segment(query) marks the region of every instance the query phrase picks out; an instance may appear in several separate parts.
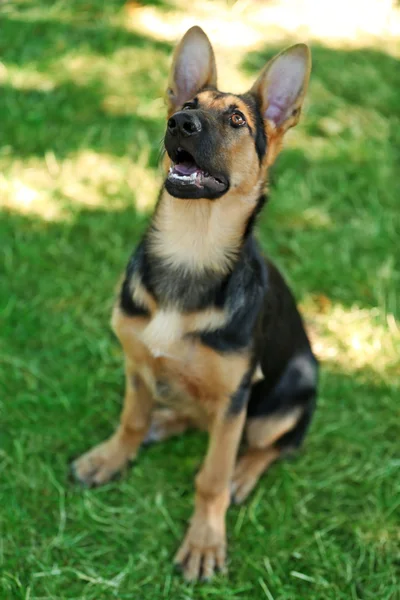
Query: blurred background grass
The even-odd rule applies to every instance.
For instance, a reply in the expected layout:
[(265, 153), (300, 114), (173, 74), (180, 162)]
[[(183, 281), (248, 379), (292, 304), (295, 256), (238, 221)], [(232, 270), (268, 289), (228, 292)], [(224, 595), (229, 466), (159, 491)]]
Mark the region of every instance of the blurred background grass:
[[(399, 312), (400, 22), (398, 10), (387, 0), (319, 2), (315, 0), (227, 1), (77, 1), (19, 0), (0, 3), (0, 253), (0, 599), (47, 599), (264, 598), (277, 600), (398, 599), (400, 562), (399, 403)], [(222, 90), (245, 91), (267, 59), (286, 45), (301, 40), (312, 44), (314, 66), (308, 102), (301, 124), (288, 137), (286, 148), (271, 175), (271, 201), (260, 222), (259, 237), (264, 247), (284, 271), (299, 300), (323, 366), (319, 408), (304, 451), (296, 461), (276, 465), (246, 506), (230, 511), (230, 580), (218, 579), (210, 586), (189, 587), (171, 572), (171, 559), (191, 510), (192, 479), (207, 444), (203, 435), (193, 434), (143, 452), (139, 464), (120, 481), (95, 491), (82, 491), (67, 482), (68, 460), (109, 434), (117, 421), (123, 388), (121, 352), (107, 325), (117, 280), (148, 221), (162, 177), (158, 163), (164, 124), (163, 95), (172, 47), (187, 28), (196, 23), (205, 28), (216, 48)]]

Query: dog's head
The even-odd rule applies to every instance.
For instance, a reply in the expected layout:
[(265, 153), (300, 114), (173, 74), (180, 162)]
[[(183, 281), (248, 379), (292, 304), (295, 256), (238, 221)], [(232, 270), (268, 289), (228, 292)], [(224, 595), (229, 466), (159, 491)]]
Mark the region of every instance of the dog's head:
[(168, 119), (165, 137), (165, 146), (169, 159), (165, 186), (170, 195), (178, 198), (193, 199), (199, 198), (216, 199), (230, 191), (246, 195), (252, 190), (260, 193), (265, 180), (268, 167), (272, 164), (279, 151), (284, 133), (298, 122), (303, 101), (306, 93), (311, 66), (310, 51), (305, 44), (297, 44), (280, 53), (267, 64), (249, 92), (240, 95), (218, 92), (215, 58), (209, 39), (200, 27), (193, 27), (187, 31), (177, 48), (174, 55), (168, 91)]

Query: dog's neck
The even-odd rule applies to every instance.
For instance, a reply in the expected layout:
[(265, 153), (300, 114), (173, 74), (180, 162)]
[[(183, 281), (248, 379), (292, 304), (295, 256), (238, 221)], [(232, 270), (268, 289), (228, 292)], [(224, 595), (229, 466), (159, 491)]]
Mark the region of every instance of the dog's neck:
[(205, 271), (224, 274), (231, 270), (240, 253), (245, 235), (248, 231), (248, 223), (257, 207), (257, 202), (261, 190), (257, 189), (250, 195), (243, 198), (237, 193), (230, 191), (224, 196), (216, 200), (197, 199), (189, 200), (174, 198), (164, 189), (153, 217), (147, 240), (150, 253), (163, 261), (166, 266), (200, 274)]

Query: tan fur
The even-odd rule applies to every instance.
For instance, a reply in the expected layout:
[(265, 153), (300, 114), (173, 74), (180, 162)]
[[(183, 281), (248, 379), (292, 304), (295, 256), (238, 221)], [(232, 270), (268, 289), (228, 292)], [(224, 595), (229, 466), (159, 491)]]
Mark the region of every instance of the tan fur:
[(212, 330), (223, 327), (227, 320), (227, 315), (224, 310), (213, 308), (209, 308), (201, 311), (193, 311), (183, 315), (184, 329), (187, 333), (191, 332)]
[(177, 200), (164, 191), (155, 218), (156, 230), (152, 232), (150, 240), (151, 248), (155, 255), (163, 258), (170, 266), (181, 267), (200, 272), (206, 269), (221, 273), (227, 272), (231, 266), (239, 250), (246, 221), (254, 208), (256, 199), (242, 198), (240, 193), (236, 192), (228, 193), (216, 202), (205, 200)]
[(163, 356), (173, 358), (175, 357), (174, 348), (179, 341), (183, 336), (183, 321), (179, 312), (175, 310), (164, 310), (162, 309), (156, 312), (145, 328), (141, 333), (140, 338), (150, 352), (155, 357), (159, 357)]
[(196, 581), (202, 572), (204, 580), (211, 578), (216, 570), (225, 572), (226, 548), (226, 532), (225, 517), (229, 502), (229, 490), (225, 489), (211, 500), (205, 500), (200, 497), (196, 498), (195, 511), (185, 538), (175, 557), (175, 564), (182, 566), (186, 581)]
[(246, 436), (249, 446), (249, 448), (244, 455), (240, 458), (236, 467), (232, 482), (232, 491), (236, 503), (241, 503), (250, 493), (254, 488), (261, 476), (268, 468), (280, 456), (280, 450), (272, 446), (280, 437), (292, 429), (298, 421), (301, 415), (301, 409), (297, 408), (288, 413), (279, 416), (261, 417), (249, 419), (246, 424)]
[[(194, 404), (203, 417), (213, 414), (221, 402), (227, 402), (238, 386), (249, 364), (249, 353), (235, 353), (219, 355), (196, 339), (186, 337), (187, 330), (184, 329), (185, 318), (183, 318), (179, 327), (172, 330), (167, 328), (168, 338), (162, 338), (163, 324), (167, 325), (167, 321), (163, 322), (157, 314), (151, 319), (127, 317), (117, 306), (113, 314), (112, 326), (124, 349), (127, 360), (141, 376), (156, 398), (157, 394), (157, 380), (169, 382), (172, 397), (186, 398), (181, 403), (182, 414), (186, 414), (189, 405)], [(154, 355), (153, 339), (164, 341), (163, 353)], [(149, 339), (148, 329), (155, 323), (162, 326), (156, 337), (157, 328), (152, 329), (155, 337)], [(187, 323), (192, 324), (196, 321), (186, 316)], [(175, 325), (179, 317), (175, 314)], [(176, 410), (176, 400), (174, 406)]]
[(244, 501), (256, 485), (260, 477), (268, 468), (273, 462), (277, 460), (280, 454), (280, 450), (273, 448), (262, 449), (264, 450), (249, 449), (244, 456), (240, 458), (234, 472), (231, 488), (235, 503), (240, 503)]
[[(255, 419), (248, 422), (246, 431), (250, 449), (240, 461), (233, 477), (235, 461), (246, 418), (246, 410), (231, 416), (229, 412), (230, 401), (250, 366), (250, 349), (241, 352), (219, 353), (201, 343), (199, 338), (187, 334), (223, 327), (228, 317), (223, 310), (212, 308), (202, 311), (182, 312), (179, 306), (162, 305), (147, 291), (138, 277), (134, 276), (129, 283), (133, 301), (148, 312), (148, 316), (127, 316), (116, 304), (112, 318), (112, 327), (125, 353), (126, 387), (124, 405), (119, 426), (111, 438), (85, 454), (74, 463), (78, 479), (89, 484), (105, 483), (135, 455), (147, 432), (159, 440), (194, 426), (209, 430), (209, 448), (202, 468), (196, 479), (195, 511), (186, 537), (175, 559), (183, 564), (184, 574), (188, 580), (197, 579), (202, 571), (205, 577), (211, 577), (217, 567), (224, 568), (226, 547), (225, 516), (230, 497), (229, 484), (233, 478), (238, 498), (248, 494), (262, 473), (280, 453), (270, 445), (294, 426), (300, 415), (299, 410), (278, 418)], [(278, 128), (270, 121), (264, 122), (269, 148), (260, 165), (252, 136), (246, 127), (230, 131), (225, 126), (222, 147), (215, 157), (215, 168), (229, 173), (230, 190), (215, 201), (203, 199), (187, 200), (173, 198), (164, 190), (158, 204), (148, 239), (150, 254), (163, 259), (166, 264), (194, 273), (210, 271), (223, 275), (230, 269), (240, 249), (248, 220), (255, 208), (267, 177), (267, 171), (279, 152), (285, 131), (297, 123), (308, 80), (308, 74), (289, 117)], [(242, 112), (251, 128), (257, 127), (245, 103), (235, 95), (220, 96), (213, 90), (203, 90), (208, 86), (216, 86), (216, 68), (214, 54), (208, 38), (200, 28), (194, 27), (187, 32), (174, 53), (168, 92), (168, 117), (197, 94), (200, 105), (218, 117), (232, 105)], [(272, 60), (251, 90), (263, 103)], [(263, 378), (259, 364), (253, 376), (253, 383)], [(163, 166), (167, 170), (172, 162), (166, 155)], [(151, 414), (154, 404), (165, 406), (160, 409)], [(288, 52), (305, 52), (298, 46)]]
[(187, 429), (194, 426), (194, 423), (190, 416), (182, 416), (174, 410), (169, 407), (155, 409), (152, 415), (151, 424), (147, 435), (145, 441), (149, 443), (162, 441), (174, 436), (184, 433)]
[(248, 442), (251, 447), (260, 449), (270, 446), (284, 434), (292, 429), (296, 424), (301, 415), (301, 409), (297, 408), (288, 413), (281, 415), (253, 418), (248, 420), (246, 426), (246, 435)]
[(152, 313), (154, 313), (157, 309), (157, 304), (154, 298), (145, 288), (137, 276), (135, 275), (130, 282), (130, 289), (132, 293), (132, 300), (136, 303), (141, 307), (146, 309)]
[[(239, 251), (245, 226), (263, 190), (268, 168), (273, 164), (281, 149), (285, 131), (297, 122), (299, 116), (291, 118), (277, 129), (271, 121), (266, 121), (265, 126), (268, 143), (267, 152), (260, 166), (253, 140), (246, 129), (226, 137), (220, 160), (231, 175), (229, 191), (216, 202), (205, 199), (185, 200), (173, 198), (164, 190), (154, 218), (155, 227), (150, 238), (151, 249), (157, 257), (163, 258), (168, 265), (200, 272), (206, 269), (221, 273), (228, 271)], [(231, 105), (235, 105), (244, 114), (249, 125), (254, 128), (255, 124), (244, 102), (235, 95), (220, 97), (213, 90), (197, 93), (200, 106), (208, 110), (223, 112)], [(170, 165), (170, 160), (166, 157), (164, 165), (166, 171)]]
[(203, 561), (205, 564), (205, 576), (212, 576), (215, 567), (224, 568), (226, 548), (225, 515), (230, 502), (229, 482), (233, 473), (235, 459), (245, 420), (245, 411), (227, 420), (225, 410), (220, 410), (215, 416), (210, 432), (210, 440), (207, 455), (202, 468), (196, 479), (196, 488), (195, 511), (186, 536), (175, 558), (175, 563), (184, 564), (184, 575), (187, 580), (193, 580), (198, 578), (201, 572)]
[[(112, 437), (81, 457), (74, 466), (78, 478), (88, 483), (97, 484), (105, 482), (117, 471), (124, 467), (128, 460), (134, 457), (150, 426), (151, 409), (155, 399), (172, 408), (179, 419), (187, 420), (201, 428), (207, 428), (214, 415), (228, 405), (231, 396), (237, 388), (249, 363), (249, 356), (245, 354), (235, 354), (220, 356), (194, 339), (186, 339), (184, 325), (195, 326), (207, 321), (210, 315), (204, 314), (198, 317), (191, 315), (182, 319), (178, 313), (156, 312), (153, 318), (127, 317), (119, 308), (115, 307), (112, 320), (112, 326), (125, 352), (126, 370), (126, 391), (120, 426)], [(166, 396), (158, 397), (157, 384), (159, 380), (168, 382), (171, 392)]]
[[(215, 308), (209, 308), (199, 311), (190, 311), (183, 313), (176, 311), (158, 309), (158, 304), (152, 295), (146, 290), (137, 276), (134, 276), (131, 281), (130, 286), (133, 301), (149, 312), (151, 316), (157, 315), (156, 323), (152, 323), (151, 328), (152, 334), (149, 330), (144, 337), (157, 337), (165, 341), (177, 339), (181, 335), (192, 333), (199, 331), (206, 331), (216, 329), (221, 327), (226, 323), (227, 315), (223, 310)], [(145, 317), (139, 317), (143, 324)]]

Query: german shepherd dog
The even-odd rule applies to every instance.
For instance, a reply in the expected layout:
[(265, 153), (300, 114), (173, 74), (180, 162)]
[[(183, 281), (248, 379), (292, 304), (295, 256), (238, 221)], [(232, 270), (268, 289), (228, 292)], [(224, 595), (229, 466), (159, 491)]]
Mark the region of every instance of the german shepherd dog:
[[(120, 423), (114, 435), (73, 462), (75, 477), (85, 485), (99, 485), (108, 481), (136, 456), (142, 443), (163, 440), (194, 426), (209, 431), (209, 444), (205, 460), (195, 480), (195, 508), (187, 533), (175, 559), (187, 580), (210, 579), (216, 570), (224, 570), (226, 551), (225, 515), (231, 500), (242, 503), (254, 487), (264, 471), (283, 454), (299, 446), (310, 423), (315, 404), (318, 366), (291, 291), (274, 265), (263, 258), (253, 235), (254, 222), (264, 203), (267, 174), (280, 149), (284, 133), (298, 122), (309, 79), (311, 61), (308, 46), (299, 43), (280, 53), (267, 64), (249, 92), (239, 96), (218, 91), (214, 53), (208, 37), (199, 27), (192, 27), (184, 36), (174, 54), (168, 91), (168, 118), (165, 136), (165, 180), (150, 225), (129, 262), (112, 317), (112, 326), (125, 354), (126, 391)], [(237, 461), (238, 447), (243, 438), (245, 450)]]

